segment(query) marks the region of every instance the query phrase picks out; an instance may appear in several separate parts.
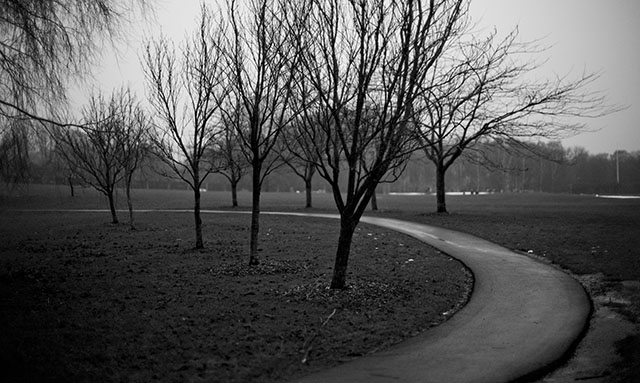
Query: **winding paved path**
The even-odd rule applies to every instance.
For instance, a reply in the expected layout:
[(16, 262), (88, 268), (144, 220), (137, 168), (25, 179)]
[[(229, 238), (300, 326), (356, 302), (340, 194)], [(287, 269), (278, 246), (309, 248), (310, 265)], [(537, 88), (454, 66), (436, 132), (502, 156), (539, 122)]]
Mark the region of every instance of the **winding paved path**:
[[(587, 326), (591, 307), (589, 298), (579, 283), (564, 272), (480, 238), (450, 230), (385, 218), (363, 217), (361, 221), (406, 233), (460, 260), (473, 272), (475, 279), (474, 290), (468, 303), (448, 321), (392, 348), (346, 363), (335, 368), (308, 376), (296, 381), (300, 383), (341, 382), (365, 383), (392, 382), (427, 382), (450, 383), (458, 382), (495, 383), (522, 380), (549, 369), (569, 352)], [(328, 218), (337, 216), (315, 215)]]

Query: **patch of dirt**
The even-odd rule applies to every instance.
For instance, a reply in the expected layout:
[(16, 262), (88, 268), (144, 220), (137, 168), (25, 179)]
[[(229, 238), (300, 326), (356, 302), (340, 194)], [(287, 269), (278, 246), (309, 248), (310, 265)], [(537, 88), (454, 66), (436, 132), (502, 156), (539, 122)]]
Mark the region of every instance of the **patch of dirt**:
[(192, 215), (151, 213), (137, 215), (138, 231), (131, 232), (126, 225), (109, 225), (107, 215), (80, 213), (17, 213), (5, 214), (0, 222), (0, 356), (2, 381), (97, 382), (213, 382), (282, 382), (379, 350), (445, 321), (465, 301), (471, 290), (471, 274), (458, 262), (405, 235), (362, 224), (355, 235), (350, 263), (349, 288), (343, 291), (328, 290), (339, 222), (328, 220), (265, 216), (261, 219), (261, 266), (248, 267), (248, 215), (210, 215), (204, 216), (205, 250), (193, 251)]

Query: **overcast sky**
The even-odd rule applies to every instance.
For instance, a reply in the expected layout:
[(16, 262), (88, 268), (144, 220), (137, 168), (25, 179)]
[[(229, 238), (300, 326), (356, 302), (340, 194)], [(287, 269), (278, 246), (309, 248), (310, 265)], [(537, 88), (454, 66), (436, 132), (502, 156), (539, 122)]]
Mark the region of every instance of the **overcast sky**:
[[(568, 74), (578, 76), (583, 72), (602, 72), (595, 86), (607, 95), (609, 104), (624, 105), (626, 109), (611, 115), (586, 121), (591, 129), (599, 131), (592, 133), (584, 133), (564, 141), (565, 146), (582, 146), (592, 153), (612, 152), (618, 149), (634, 151), (640, 148), (640, 0), (473, 0), (471, 12), (479, 27), (489, 30), (495, 26), (499, 32), (505, 33), (518, 26), (522, 40), (543, 39), (544, 46), (551, 46), (546, 53), (548, 60), (544, 68), (551, 76)], [(144, 97), (144, 78), (139, 60), (140, 53), (145, 36), (156, 34), (160, 30), (178, 41), (195, 26), (200, 1), (192, 0), (162, 0), (158, 6), (155, 20), (142, 25), (133, 31), (128, 45), (121, 46), (116, 54), (106, 53), (101, 65), (95, 71), (97, 86), (108, 92), (114, 87), (128, 84), (137, 91), (140, 97)]]

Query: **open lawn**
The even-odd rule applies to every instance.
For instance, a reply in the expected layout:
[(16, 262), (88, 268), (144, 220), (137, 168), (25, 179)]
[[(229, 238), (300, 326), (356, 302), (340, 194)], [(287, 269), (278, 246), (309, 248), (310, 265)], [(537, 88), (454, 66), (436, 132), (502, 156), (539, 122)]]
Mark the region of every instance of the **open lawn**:
[[(551, 262), (577, 275), (583, 281), (594, 274), (596, 282), (586, 287), (594, 295), (600, 290), (612, 291), (623, 298), (610, 302), (610, 306), (638, 326), (640, 325), (640, 199), (605, 199), (588, 196), (524, 193), (447, 197), (449, 215), (434, 215), (435, 201), (434, 196), (414, 196), (378, 195), (379, 211), (367, 213), (446, 227), (470, 233), (496, 242), (509, 248), (526, 252)], [(3, 207), (26, 208), (73, 208), (88, 207), (104, 209), (106, 205), (103, 198), (89, 190), (80, 191), (78, 197), (71, 198), (64, 187), (49, 192), (48, 198), (41, 198), (42, 190), (33, 186), (27, 195), (19, 198), (5, 198), (0, 201)], [(611, 381), (633, 381), (631, 377), (640, 375), (640, 338), (637, 333), (616, 345), (623, 361), (609, 370)], [(135, 206), (139, 208), (188, 209), (191, 205), (191, 195), (188, 191), (157, 190), (153, 191), (139, 191)], [(304, 195), (291, 193), (263, 193), (263, 211), (276, 210), (300, 211), (304, 210)], [(202, 209), (229, 209), (230, 197), (228, 193), (203, 193)], [(335, 212), (331, 194), (314, 194), (314, 207), (310, 212)], [(239, 196), (241, 210), (250, 208), (250, 193), (242, 192)], [(404, 250), (392, 241), (385, 257)], [(327, 259), (331, 258), (334, 245), (331, 239), (324, 250)], [(218, 226), (205, 221), (205, 231), (210, 235)], [(373, 243), (370, 237), (361, 235), (361, 247)], [(318, 324), (321, 317), (327, 318), (332, 310), (326, 310), (312, 322)], [(192, 235), (185, 231), (182, 241), (193, 241)], [(262, 235), (264, 240), (269, 226), (262, 224)], [(356, 276), (362, 273), (355, 265), (353, 269)], [(102, 222), (108, 221), (108, 213), (103, 213)], [(145, 215), (137, 214), (140, 220), (147, 219)], [(375, 229), (363, 228), (366, 233)], [(332, 224), (317, 222), (319, 226)], [(331, 264), (325, 264), (325, 273)], [(189, 244), (183, 244), (181, 248), (187, 248)], [(127, 220), (123, 212), (122, 221)], [(329, 323), (336, 323), (333, 317)]]

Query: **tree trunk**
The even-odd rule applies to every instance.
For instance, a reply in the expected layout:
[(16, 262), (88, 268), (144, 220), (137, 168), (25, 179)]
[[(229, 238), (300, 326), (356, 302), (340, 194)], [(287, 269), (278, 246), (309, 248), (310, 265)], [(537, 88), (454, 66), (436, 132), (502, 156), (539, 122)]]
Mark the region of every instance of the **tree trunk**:
[(255, 167), (254, 166), (252, 177), (252, 209), (250, 235), (250, 253), (249, 266), (257, 266), (260, 262), (258, 252), (259, 217), (260, 213), (260, 196), (261, 190), (260, 169)]
[(312, 206), (312, 181), (310, 177), (309, 179), (305, 179), (305, 185), (306, 199), (306, 203), (305, 207), (307, 208), (311, 208)]
[(330, 287), (332, 289), (344, 289), (346, 286), (346, 277), (351, 244), (356, 225), (349, 219), (341, 217), (341, 224), (334, 268), (333, 275)]
[(371, 197), (371, 209), (374, 211), (378, 211), (378, 207), (376, 194), (375, 189)]
[[(201, 199), (200, 190), (197, 185), (194, 189), (194, 216), (195, 224), (196, 238), (195, 249), (203, 249), (204, 247), (203, 243), (202, 230), (202, 223), (200, 211), (200, 207)], [(198, 185), (198, 181), (194, 184)]]
[(436, 165), (436, 189), (437, 211), (439, 213), (447, 213), (445, 197), (445, 175), (446, 169), (443, 163), (439, 162)]
[(136, 230), (134, 222), (133, 207), (131, 196), (131, 182), (130, 180), (126, 182), (126, 195), (128, 208), (129, 212), (129, 216), (130, 226), (131, 230)]
[(112, 218), (112, 222), (113, 224), (117, 224), (119, 223), (116, 212), (114, 195), (113, 190), (107, 191), (107, 195), (109, 203), (110, 210)]
[(70, 189), (71, 197), (74, 197), (75, 195), (74, 191), (74, 187), (73, 183), (72, 178), (73, 177), (69, 176), (67, 178)]
[(232, 181), (231, 184), (232, 205), (233, 208), (238, 207), (237, 188), (237, 181)]

